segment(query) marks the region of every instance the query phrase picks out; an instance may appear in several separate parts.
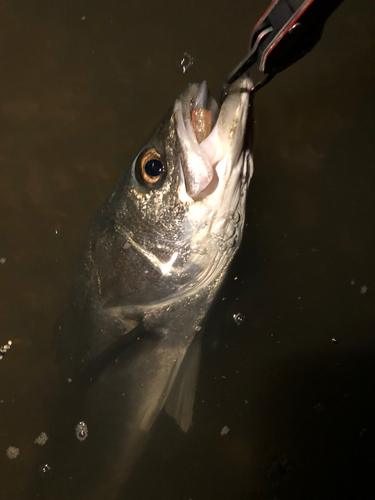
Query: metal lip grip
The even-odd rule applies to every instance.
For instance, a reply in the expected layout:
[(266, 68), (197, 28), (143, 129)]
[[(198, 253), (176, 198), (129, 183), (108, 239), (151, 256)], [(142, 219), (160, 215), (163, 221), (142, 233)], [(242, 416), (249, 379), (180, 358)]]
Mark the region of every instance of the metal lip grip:
[(321, 37), (325, 21), (344, 0), (274, 0), (255, 26), (251, 35), (250, 51), (229, 75), (227, 81), (227, 86), (235, 81), (252, 66), (257, 63), (260, 71), (268, 77), (257, 85), (252, 90), (256, 90), (266, 83), (276, 74), (285, 69), (308, 53), (315, 45)]

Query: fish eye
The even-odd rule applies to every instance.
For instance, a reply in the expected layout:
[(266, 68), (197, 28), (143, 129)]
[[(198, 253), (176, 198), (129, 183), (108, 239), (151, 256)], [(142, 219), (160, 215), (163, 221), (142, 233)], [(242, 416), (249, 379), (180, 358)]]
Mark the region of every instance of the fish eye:
[(143, 155), (140, 162), (140, 177), (144, 184), (148, 187), (153, 187), (157, 185), (159, 181), (163, 178), (166, 170), (164, 164), (160, 155), (154, 148), (146, 151)]

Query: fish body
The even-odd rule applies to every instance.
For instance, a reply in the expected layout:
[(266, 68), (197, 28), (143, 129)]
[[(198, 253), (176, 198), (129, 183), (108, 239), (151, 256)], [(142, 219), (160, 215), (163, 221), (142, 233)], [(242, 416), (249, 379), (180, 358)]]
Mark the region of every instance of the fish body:
[[(89, 498), (116, 498), (118, 490), (140, 454), (153, 423), (164, 407), (185, 433), (191, 425), (195, 389), (199, 364), (201, 324), (241, 241), (244, 224), (246, 193), (252, 173), (252, 159), (247, 139), (251, 81), (247, 75), (232, 86), (220, 110), (204, 84), (191, 84), (179, 98), (102, 206), (91, 227), (83, 259), (72, 288), (70, 307), (59, 324), (56, 335), (57, 354), (63, 380), (67, 417), (73, 438), (62, 434), (61, 441), (64, 447), (70, 442), (70, 460), (64, 474), (82, 478), (82, 492), (76, 481), (71, 498), (84, 498), (83, 489), (91, 483)], [(88, 437), (82, 442), (74, 436), (73, 422), (82, 420), (88, 427)], [(109, 469), (111, 474), (108, 481), (103, 471)]]

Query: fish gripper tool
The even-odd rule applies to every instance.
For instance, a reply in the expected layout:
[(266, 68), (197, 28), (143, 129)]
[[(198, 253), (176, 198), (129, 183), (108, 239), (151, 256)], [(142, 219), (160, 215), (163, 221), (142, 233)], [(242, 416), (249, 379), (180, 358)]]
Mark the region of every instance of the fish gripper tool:
[(250, 51), (229, 75), (224, 88), (224, 93), (226, 88), (240, 77), (251, 67), (256, 64), (260, 72), (264, 74), (264, 79), (253, 87), (252, 91), (257, 91), (267, 83), (278, 73), (297, 61), (309, 52), (316, 44), (320, 40), (325, 22), (337, 7), (341, 4), (343, 0), (273, 0), (270, 6), (256, 24), (251, 34)]

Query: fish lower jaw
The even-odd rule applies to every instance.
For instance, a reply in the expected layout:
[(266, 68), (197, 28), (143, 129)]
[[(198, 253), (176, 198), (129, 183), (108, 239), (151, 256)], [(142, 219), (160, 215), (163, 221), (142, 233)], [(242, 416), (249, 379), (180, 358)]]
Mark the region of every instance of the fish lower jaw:
[(177, 132), (181, 146), (182, 156), (181, 160), (186, 192), (187, 196), (192, 200), (200, 199), (213, 191), (218, 184), (216, 175), (217, 167), (226, 157), (234, 157), (243, 147), (248, 110), (251, 81), (249, 77), (244, 77), (233, 85), (219, 111), (215, 100), (209, 95), (206, 82), (189, 86), (186, 92), (175, 102), (174, 113)]

